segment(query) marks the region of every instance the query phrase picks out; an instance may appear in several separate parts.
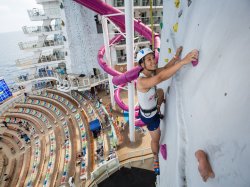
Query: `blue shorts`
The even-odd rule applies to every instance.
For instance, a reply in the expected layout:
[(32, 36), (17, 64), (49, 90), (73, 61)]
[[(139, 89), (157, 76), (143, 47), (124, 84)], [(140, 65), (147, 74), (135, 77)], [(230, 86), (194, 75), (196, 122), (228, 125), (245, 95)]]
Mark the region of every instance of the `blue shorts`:
[(139, 111), (139, 116), (142, 121), (146, 124), (149, 131), (153, 131), (157, 129), (159, 127), (160, 123), (160, 117), (158, 112), (152, 117), (151, 118), (147, 118), (141, 115), (141, 111)]

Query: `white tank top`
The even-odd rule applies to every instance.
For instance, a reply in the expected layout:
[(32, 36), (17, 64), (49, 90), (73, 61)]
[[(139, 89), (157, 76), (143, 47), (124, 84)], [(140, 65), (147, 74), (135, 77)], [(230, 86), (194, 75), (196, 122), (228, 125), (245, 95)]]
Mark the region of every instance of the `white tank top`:
[[(144, 93), (145, 92), (139, 92), (141, 91), (137, 90), (137, 94), (139, 105), (140, 105), (142, 109), (147, 110), (154, 109), (157, 104), (157, 98), (156, 91), (156, 87), (152, 87), (152, 88), (148, 90), (148, 91)], [(140, 111), (143, 116), (147, 118), (150, 118), (154, 116), (157, 112), (157, 110), (154, 111), (150, 113), (144, 113), (141, 111)], [(141, 74), (140, 72), (139, 77), (147, 77), (142, 73)]]

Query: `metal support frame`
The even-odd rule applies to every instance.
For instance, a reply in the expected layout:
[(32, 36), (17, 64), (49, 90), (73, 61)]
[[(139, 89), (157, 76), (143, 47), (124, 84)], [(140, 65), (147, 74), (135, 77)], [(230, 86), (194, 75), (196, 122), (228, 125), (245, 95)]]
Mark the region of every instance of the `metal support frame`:
[[(112, 67), (111, 57), (110, 53), (109, 42), (109, 38), (108, 29), (107, 18), (106, 20), (103, 16), (102, 21), (103, 33), (105, 49), (105, 55), (109, 65)], [(114, 93), (114, 86), (112, 82), (112, 76), (110, 75), (108, 75), (109, 82), (110, 88), (110, 92), (111, 104), (113, 108), (115, 108)]]
[[(133, 19), (134, 13), (133, 5), (133, 1), (125, 1), (125, 17), (126, 37), (126, 41), (127, 61), (127, 69), (128, 71), (132, 69), (134, 65), (134, 23)], [(135, 89), (134, 85), (134, 81), (131, 81), (131, 83), (128, 83), (128, 93), (129, 113), (129, 134), (130, 140), (131, 142), (135, 142), (135, 118), (134, 103)]]

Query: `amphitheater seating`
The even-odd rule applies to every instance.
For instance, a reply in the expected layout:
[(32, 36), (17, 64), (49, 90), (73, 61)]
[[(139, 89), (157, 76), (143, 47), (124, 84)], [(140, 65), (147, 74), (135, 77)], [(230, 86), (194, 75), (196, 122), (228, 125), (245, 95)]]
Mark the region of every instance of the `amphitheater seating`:
[(19, 147), (20, 150), (24, 149), (24, 147), (22, 143), (19, 139), (19, 138), (14, 135), (7, 132), (4, 132), (3, 135), (10, 138), (14, 140)]
[(20, 154), (22, 155), (19, 155), (16, 166), (16, 169), (14, 171), (16, 172), (13, 172), (14, 174), (12, 178), (13, 178), (13, 179), (10, 184), (10, 186), (17, 186), (19, 178), (21, 175), (22, 168), (24, 163), (23, 164), (24, 160), (24, 154)]
[(58, 118), (58, 119), (63, 120), (64, 118), (62, 115), (62, 113), (60, 109), (59, 109), (55, 106), (50, 103), (43, 100), (40, 100), (39, 104), (34, 104), (39, 102), (36, 101), (36, 99), (28, 99), (25, 103), (37, 105), (42, 106), (50, 110), (56, 114)]
[(62, 184), (64, 184), (65, 183), (68, 176), (69, 164), (69, 162), (71, 158), (71, 146), (69, 130), (67, 124), (66, 120), (65, 122), (64, 120), (63, 125), (64, 131), (66, 139), (64, 144), (65, 152), (64, 165), (62, 174), (61, 183)]
[(70, 109), (72, 113), (76, 112), (76, 108), (67, 100), (63, 97), (53, 93), (49, 93), (45, 92), (41, 94), (41, 96), (48, 97), (52, 99), (54, 99), (64, 104)]
[(84, 125), (79, 113), (75, 114), (75, 116), (76, 119), (80, 130), (81, 142), (82, 153), (83, 157), (81, 162), (80, 177), (81, 179), (84, 178), (86, 169), (86, 165), (85, 161), (87, 156), (86, 154), (87, 154), (86, 152), (87, 146), (86, 133), (86, 129), (85, 131)]
[(5, 138), (1, 136), (0, 137), (2, 137), (1, 142), (3, 142), (5, 145), (6, 143), (6, 145), (10, 150), (11, 153), (14, 154), (16, 153), (16, 151), (14, 147), (13, 143), (12, 143), (8, 140)]
[(53, 171), (55, 163), (56, 153), (55, 151), (56, 149), (55, 135), (53, 131), (52, 133), (49, 134), (50, 146), (49, 160), (46, 172), (44, 181), (43, 182), (43, 186), (49, 186), (50, 181), (49, 180)]
[(29, 114), (36, 117), (42, 121), (46, 126), (48, 129), (52, 128), (52, 127), (46, 117), (40, 112), (36, 110), (27, 108), (18, 108), (16, 112)]
[(25, 180), (27, 177), (27, 176), (29, 169), (31, 157), (32, 149), (31, 147), (27, 149), (25, 153), (25, 159), (24, 157), (25, 163), (26, 164), (22, 167), (23, 169), (23, 170), (20, 175), (19, 181), (18, 183), (20, 184), (16, 186), (24, 186)]
[(26, 185), (25, 186), (29, 187), (34, 186), (33, 183), (37, 175), (38, 171), (38, 165), (40, 164), (41, 158), (41, 144), (40, 139), (36, 139), (34, 143), (35, 147), (34, 145), (34, 153), (32, 161), (33, 161), (30, 173), (28, 176), (27, 180), (28, 180)]

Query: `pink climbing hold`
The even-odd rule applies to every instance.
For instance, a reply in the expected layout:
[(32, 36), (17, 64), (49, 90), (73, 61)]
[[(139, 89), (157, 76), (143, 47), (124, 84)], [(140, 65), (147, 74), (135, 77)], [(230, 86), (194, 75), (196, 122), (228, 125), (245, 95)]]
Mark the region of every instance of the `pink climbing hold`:
[(192, 61), (192, 63), (193, 67), (197, 66), (199, 62), (198, 59), (194, 61)]
[(198, 57), (197, 59), (191, 62), (193, 66), (193, 67), (197, 66), (199, 62)]
[(160, 147), (160, 151), (164, 160), (167, 160), (167, 145), (165, 144), (161, 144)]

